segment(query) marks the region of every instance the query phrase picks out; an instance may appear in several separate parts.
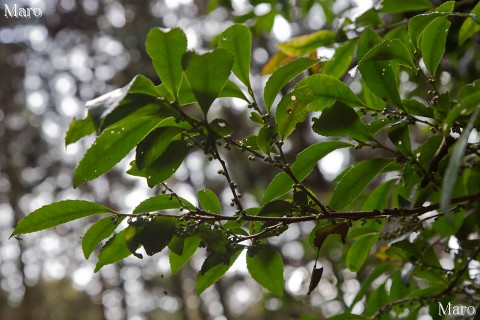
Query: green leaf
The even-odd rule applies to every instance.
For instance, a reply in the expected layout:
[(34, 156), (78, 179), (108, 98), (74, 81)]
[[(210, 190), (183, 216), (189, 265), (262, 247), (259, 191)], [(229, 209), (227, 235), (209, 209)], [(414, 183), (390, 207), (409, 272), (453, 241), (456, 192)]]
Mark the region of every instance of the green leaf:
[[(159, 211), (169, 209), (178, 209), (185, 205), (190, 209), (193, 210), (194, 206), (189, 202), (185, 199), (180, 197), (178, 198), (174, 196), (165, 194), (152, 197), (143, 201), (133, 210), (133, 214), (144, 213), (148, 212)], [(180, 198), (181, 202), (178, 200)]]
[(200, 55), (193, 52), (188, 52), (182, 57), (182, 62), (185, 74), (189, 84), (204, 114), (206, 115), (212, 103), (219, 95), (226, 83), (230, 74), (234, 60), (233, 57), (228, 50), (220, 48), (214, 50)]
[(302, 72), (312, 66), (316, 63), (318, 63), (318, 60), (314, 60), (302, 57), (290, 62), (280, 67), (276, 70), (273, 73), (269, 78), (265, 86), (264, 91), (264, 99), (267, 110), (269, 112), (273, 104), (275, 98), (280, 91), (285, 85)]
[(10, 238), (15, 235), (29, 233), (51, 228), (58, 225), (66, 223), (70, 221), (89, 216), (105, 213), (116, 213), (113, 210), (98, 204), (82, 200), (64, 200), (44, 206), (32, 212), (21, 220), (18, 223), (15, 229), (10, 236)]
[(284, 96), (277, 108), (275, 116), (278, 126), (281, 139), (284, 140), (288, 135), (292, 133), (298, 123), (305, 119), (308, 111), (320, 111), (332, 105), (337, 100), (353, 106), (362, 106), (362, 103), (346, 84), (339, 80), (327, 75), (321, 74), (317, 74), (304, 79), (297, 84), (292, 92)]
[[(207, 271), (203, 272), (199, 272), (196, 279), (196, 292), (198, 296), (206, 289), (221, 278), (228, 270), (233, 264), (236, 260), (244, 248), (242, 246), (234, 251), (224, 259), (218, 259), (216, 265), (210, 267)], [(210, 263), (209, 258), (216, 253), (212, 253), (204, 262), (204, 266), (205, 265)], [(202, 269), (204, 268), (202, 265)]]
[(232, 70), (239, 80), (249, 88), (251, 88), (249, 75), (250, 71), (250, 61), (252, 42), (250, 29), (246, 26), (241, 24), (234, 24), (227, 29), (222, 33), (218, 43), (219, 47), (227, 49), (234, 57), (234, 60)]
[(414, 69), (415, 67), (412, 57), (409, 50), (407, 48), (400, 39), (394, 39), (392, 40), (384, 40), (376, 45), (365, 54), (359, 62), (359, 66), (360, 65), (369, 61), (395, 60), (399, 64)]
[[(313, 99), (313, 90), (308, 86), (305, 86), (298, 88), (284, 96), (277, 107), (275, 114), (276, 122), (278, 125), (278, 131), (281, 139), (284, 140), (295, 130), (297, 124), (305, 120), (308, 113), (307, 106)], [(332, 101), (328, 102), (332, 104)]]
[(262, 151), (266, 154), (269, 155), (272, 150), (272, 146), (275, 141), (276, 132), (275, 131), (275, 127), (273, 126), (263, 126), (259, 131), (257, 138), (257, 145), (261, 151)]
[(65, 137), (65, 145), (68, 146), (68, 145), (76, 142), (82, 138), (89, 135), (94, 133), (96, 130), (95, 126), (91, 117), (87, 116), (85, 119), (77, 120), (75, 117), (71, 122)]
[(331, 107), (324, 110), (319, 118), (314, 119), (313, 129), (316, 133), (321, 135), (338, 137), (340, 136), (349, 135), (353, 140), (366, 141), (373, 139), (373, 138), (368, 129), (353, 109), (341, 103), (336, 103)]
[(180, 140), (172, 141), (168, 147), (161, 156), (154, 161), (150, 166), (146, 168), (147, 181), (150, 188), (160, 183), (165, 181), (171, 177), (176, 171), (183, 161), (188, 154), (189, 148), (185, 142)]
[[(396, 77), (390, 63), (386, 61), (367, 61), (358, 66), (362, 76), (363, 80), (370, 90), (373, 93), (385, 101), (397, 106), (401, 106), (401, 99), (398, 91), (398, 87)], [(367, 28), (360, 38), (357, 53), (357, 58), (360, 62), (369, 51), (382, 42), (382, 40), (379, 35), (369, 28)]]
[(268, 245), (262, 245), (258, 248), (250, 248), (247, 253), (246, 261), (248, 270), (253, 279), (265, 288), (281, 298), (284, 292), (283, 285), (284, 278), (283, 275), (283, 263), (281, 255), (272, 247)]
[(168, 31), (164, 31), (159, 28), (152, 28), (147, 36), (146, 45), (147, 52), (152, 60), (154, 67), (162, 82), (172, 96), (177, 99), (183, 72), (182, 71), (182, 55), (187, 51), (187, 38), (184, 32), (179, 28), (175, 28)]
[(348, 310), (352, 310), (356, 303), (360, 301), (365, 295), (371, 284), (376, 279), (383, 274), (392, 269), (392, 265), (388, 263), (380, 263), (382, 264), (378, 264), (375, 268), (362, 283), (359, 291), (352, 302)]
[(346, 173), (339, 182), (333, 193), (332, 198), (329, 204), (330, 207), (336, 210), (341, 210), (353, 202), (367, 186), (373, 178), (374, 178), (380, 173), (390, 164), (395, 161), (393, 159), (382, 158), (376, 159), (362, 161), (355, 163), (352, 167), (348, 168)]
[(277, 47), (284, 53), (288, 55), (299, 56), (315, 51), (317, 48), (334, 43), (336, 40), (336, 33), (332, 31), (326, 30), (322, 30), (310, 34), (299, 36), (294, 38), (288, 42), (278, 44)]
[(326, 107), (330, 106), (333, 100), (342, 102), (353, 107), (359, 107), (364, 106), (362, 102), (345, 83), (333, 77), (323, 74), (316, 74), (308, 77), (299, 82), (294, 88), (300, 88), (304, 86), (309, 86), (312, 90), (314, 99), (307, 107), (307, 111), (321, 111)]
[(98, 221), (91, 226), (86, 232), (83, 237), (82, 242), (82, 248), (85, 258), (88, 259), (95, 248), (99, 245), (101, 241), (112, 235), (112, 234), (118, 226), (125, 218), (124, 216), (113, 217), (109, 216)]
[(329, 75), (337, 79), (342, 78), (345, 73), (349, 68), (351, 64), (357, 43), (357, 39), (353, 39), (345, 42), (336, 49), (334, 54), (332, 58), (321, 65), (321, 72), (324, 74)]
[(456, 181), (457, 181), (460, 169), (467, 145), (469, 137), (472, 131), (474, 124), (480, 113), (480, 107), (478, 107), (471, 116), (466, 126), (458, 139), (454, 145), (442, 182), (441, 197), (440, 206), (442, 210), (446, 215), (448, 221), (449, 219), (451, 199)]
[(409, 131), (409, 127), (407, 123), (401, 122), (391, 126), (388, 130), (388, 136), (391, 141), (396, 147), (402, 153), (407, 156), (411, 156), (412, 154), (410, 138)]
[[(106, 127), (105, 122), (110, 124), (117, 121), (145, 105), (145, 103), (138, 103), (142, 100), (137, 96), (140, 95), (144, 98), (148, 98), (144, 102), (158, 98), (160, 94), (154, 85), (151, 80), (141, 75), (137, 75), (125, 86), (110, 92), (87, 102), (85, 106), (88, 110), (88, 114), (93, 121), (94, 124), (97, 129), (102, 129)], [(129, 94), (137, 94), (133, 106), (129, 105), (127, 109), (121, 111), (119, 107), (132, 101), (128, 97)], [(108, 120), (111, 118), (115, 120)]]
[(146, 253), (150, 256), (163, 250), (168, 244), (171, 240), (174, 235), (176, 227), (176, 219), (171, 217), (159, 216), (155, 216), (149, 221), (147, 221), (142, 231), (141, 238), (142, 243)]
[(445, 15), (444, 13), (438, 12), (431, 12), (429, 13), (417, 15), (413, 17), (409, 20), (408, 26), (408, 30), (409, 36), (412, 42), (416, 48), (420, 48), (420, 41), (425, 29), (431, 22), (437, 18)]
[(426, 106), (422, 103), (417, 100), (413, 99), (406, 99), (402, 100), (403, 109), (408, 113), (412, 115), (415, 115), (425, 117), (433, 118), (434, 116), (433, 109)]
[[(295, 161), (291, 167), (292, 172), (299, 182), (303, 181), (310, 173), (318, 162), (318, 161), (331, 152), (337, 149), (351, 147), (351, 144), (341, 141), (328, 141), (326, 142), (319, 142), (308, 147), (298, 154)], [(285, 173), (283, 172), (277, 175), (270, 183), (264, 193), (261, 203), (263, 205), (271, 201), (280, 197), (292, 189), (293, 180)]]
[(94, 144), (89, 148), (75, 170), (73, 182), (73, 186), (75, 187), (84, 182), (94, 179), (107, 172), (122, 159), (141, 141), (153, 130), (160, 124), (162, 119), (157, 117), (141, 117), (121, 126), (115, 127), (105, 131), (96, 139)]
[(203, 189), (199, 191), (198, 190), (197, 196), (202, 207), (208, 212), (216, 214), (220, 214), (221, 212), (221, 207), (220, 202), (217, 196), (212, 190), (207, 189)]
[(159, 156), (161, 156), (171, 142), (173, 140), (180, 135), (180, 133), (184, 131), (184, 129), (175, 127), (162, 127), (154, 130), (144, 139), (139, 143), (136, 149), (136, 164), (138, 169), (141, 170), (147, 166), (151, 165)]
[(117, 262), (131, 255), (131, 253), (127, 246), (126, 239), (125, 241), (126, 228), (109, 239), (103, 247), (100, 252), (96, 266), (94, 272), (98, 272), (103, 266)]
[[(467, 18), (462, 25), (459, 31), (458, 38), (459, 44), (460, 46), (473, 35), (478, 32), (480, 31), (480, 24), (476, 21), (472, 18)], [(480, 16), (480, 2), (475, 5), (475, 6), (470, 13), (476, 15), (477, 17)]]
[(190, 237), (184, 239), (183, 247), (183, 251), (181, 255), (177, 254), (172, 249), (169, 254), (169, 259), (172, 272), (173, 275), (176, 275), (180, 269), (193, 255), (197, 249), (201, 241), (199, 237), (194, 236)]
[(478, 102), (480, 99), (480, 79), (464, 86), (458, 91), (457, 98), (460, 103), (460, 109), (459, 115), (468, 115), (475, 110), (474, 109), (478, 107)]
[[(233, 82), (229, 80), (227, 80), (227, 81), (221, 92), (219, 93), (219, 97), (221, 98), (225, 97), (226, 98), (238, 98), (250, 103), (249, 99), (248, 99), (240, 88)], [(193, 93), (191, 93), (193, 99), (190, 103), (195, 101), (195, 98), (193, 97)]]
[(346, 260), (345, 264), (348, 269), (353, 272), (358, 272), (361, 268), (366, 260), (369, 254), (371, 249), (378, 239), (378, 235), (372, 235), (361, 237), (355, 240), (352, 245), (349, 249), (347, 253)]
[(432, 77), (435, 75), (438, 66), (444, 54), (445, 50), (446, 41), (448, 33), (451, 23), (446, 17), (439, 17), (434, 20), (425, 28), (421, 41), (421, 50), (423, 59), (426, 67)]
[(355, 24), (358, 26), (374, 26), (381, 25), (383, 22), (375, 8), (372, 8), (366, 11), (355, 19)]
[(380, 12), (391, 13), (397, 13), (413, 11), (418, 11), (430, 9), (433, 6), (429, 0), (404, 0), (400, 1), (396, 0), (384, 0), (382, 8), (381, 7)]
[(127, 247), (132, 254), (136, 257), (140, 259), (144, 258), (143, 257), (142, 255), (136, 252), (136, 251), (141, 245), (143, 238), (143, 225), (134, 225), (130, 224), (125, 230), (126, 230), (125, 235), (125, 239), (127, 246)]

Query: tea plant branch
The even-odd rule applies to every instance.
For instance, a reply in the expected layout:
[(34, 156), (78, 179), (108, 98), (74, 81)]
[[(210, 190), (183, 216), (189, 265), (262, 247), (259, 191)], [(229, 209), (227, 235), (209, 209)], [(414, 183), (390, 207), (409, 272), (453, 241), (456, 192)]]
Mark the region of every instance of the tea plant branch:
[[(330, 211), (328, 215), (324, 215), (316, 209), (311, 207), (305, 207), (304, 209), (313, 214), (305, 216), (296, 216), (292, 217), (288, 216), (275, 217), (267, 216), (257, 216), (244, 214), (241, 219), (245, 221), (270, 222), (283, 223), (289, 224), (322, 219), (342, 219), (356, 221), (356, 220), (380, 218), (391, 217), (404, 217), (421, 215), (431, 211), (438, 210), (441, 204), (433, 204), (428, 206), (414, 208), (410, 209), (396, 208), (379, 210), (363, 211)], [(239, 216), (228, 216), (213, 214), (197, 208), (183, 215), (175, 215), (159, 213), (149, 213), (149, 215), (154, 215), (180, 218), (184, 217), (201, 221), (229, 221), (238, 220)], [(450, 203), (455, 204), (466, 202), (480, 200), (480, 192), (452, 199)], [(116, 215), (139, 217), (138, 214), (133, 214), (116, 213)]]
[(457, 285), (461, 278), (468, 269), (470, 263), (480, 252), (480, 247), (477, 247), (474, 253), (469, 257), (467, 261), (459, 271), (458, 271), (453, 279), (445, 289), (438, 293), (426, 296), (407, 298), (395, 301), (385, 305), (378, 309), (375, 313), (370, 319), (378, 319), (382, 314), (391, 310), (394, 306), (401, 305), (415, 301), (426, 301), (435, 299), (450, 294)]

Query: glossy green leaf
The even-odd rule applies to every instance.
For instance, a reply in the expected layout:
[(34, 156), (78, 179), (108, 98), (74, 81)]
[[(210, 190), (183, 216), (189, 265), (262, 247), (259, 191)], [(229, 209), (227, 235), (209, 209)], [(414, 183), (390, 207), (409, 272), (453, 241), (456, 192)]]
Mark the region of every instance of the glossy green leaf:
[(95, 248), (99, 245), (101, 241), (112, 235), (112, 234), (118, 226), (125, 218), (124, 216), (113, 217), (109, 216), (104, 218), (100, 220), (95, 223), (87, 230), (82, 239), (82, 248), (85, 258), (88, 259)]
[(167, 180), (174, 174), (188, 154), (189, 148), (185, 142), (180, 140), (175, 140), (170, 143), (168, 147), (160, 157), (158, 158), (148, 167), (146, 169), (147, 181), (150, 188), (158, 184)]
[(307, 111), (322, 111), (325, 107), (330, 106), (333, 100), (342, 102), (353, 107), (358, 107), (363, 106), (362, 102), (345, 83), (328, 75), (322, 74), (315, 74), (304, 79), (297, 84), (294, 88), (300, 88), (304, 86), (309, 86), (312, 90), (314, 100), (307, 106)]
[(288, 55), (299, 56), (315, 51), (317, 48), (334, 43), (336, 40), (336, 33), (332, 31), (326, 30), (322, 30), (313, 33), (296, 37), (289, 41), (285, 43), (281, 43), (277, 45), (280, 50), (284, 53)]
[[(233, 264), (236, 260), (242, 251), (243, 247), (237, 249), (225, 258), (227, 259), (219, 260), (215, 266), (210, 267), (207, 272), (199, 272), (196, 279), (196, 292), (198, 296), (206, 289), (221, 278), (228, 270)], [(208, 257), (203, 264), (209, 263), (211, 261), (207, 261)]]
[(207, 189), (203, 189), (199, 191), (198, 190), (197, 196), (202, 207), (208, 212), (216, 214), (220, 214), (221, 212), (221, 207), (220, 202), (217, 196), (212, 190)]
[(362, 283), (359, 291), (356, 295), (349, 308), (349, 310), (352, 310), (356, 303), (360, 301), (365, 295), (370, 287), (371, 283), (383, 274), (389, 271), (393, 271), (393, 266), (387, 263), (381, 263), (376, 266), (373, 270)]
[(462, 87), (457, 94), (457, 98), (460, 103), (460, 109), (459, 115), (468, 115), (472, 113), (474, 109), (478, 107), (478, 103), (480, 100), (480, 79), (468, 84)]
[(321, 72), (325, 74), (333, 77), (337, 79), (342, 78), (345, 73), (349, 68), (352, 62), (357, 42), (356, 38), (343, 43), (336, 49), (334, 54), (331, 59), (321, 64)]
[(341, 179), (335, 189), (329, 204), (330, 207), (337, 210), (341, 210), (350, 204), (355, 200), (371, 181), (374, 178), (380, 173), (390, 164), (395, 161), (393, 159), (382, 158), (376, 159), (362, 161), (355, 163)]
[(147, 52), (152, 60), (154, 67), (162, 82), (169, 92), (175, 99), (178, 98), (178, 94), (182, 77), (182, 55), (187, 51), (187, 38), (184, 32), (179, 28), (174, 28), (168, 31), (164, 31), (159, 28), (152, 28), (147, 36), (146, 45)]
[(429, 13), (417, 15), (413, 17), (409, 20), (408, 27), (408, 31), (411, 41), (416, 48), (420, 48), (420, 41), (425, 29), (431, 22), (437, 18), (445, 15), (444, 13), (436, 12), (431, 12)]
[[(348, 269), (353, 272), (358, 272), (362, 267), (368, 257), (372, 247), (373, 247), (378, 239), (384, 223), (379, 223), (375, 220), (370, 220), (365, 224), (360, 226), (356, 226), (349, 231), (349, 237), (355, 233), (358, 235), (348, 250), (345, 260), (345, 263)], [(382, 183), (367, 197), (361, 210), (367, 211), (376, 210), (380, 210), (388, 207), (391, 191), (397, 180), (389, 180)], [(360, 234), (362, 230), (367, 230), (367, 232)]]
[(382, 24), (383, 22), (375, 8), (371, 8), (366, 11), (359, 16), (355, 19), (355, 24), (358, 26), (376, 26)]
[(226, 83), (231, 72), (234, 59), (232, 55), (228, 50), (221, 48), (199, 55), (194, 52), (187, 52), (183, 57), (182, 62), (185, 74), (189, 84), (204, 114), (207, 114), (210, 107), (213, 102), (219, 95)]
[(407, 123), (402, 122), (392, 125), (388, 130), (388, 136), (390, 140), (400, 152), (407, 156), (413, 155), (412, 154), (410, 138), (409, 127)]
[(362, 141), (367, 141), (373, 138), (368, 129), (353, 109), (341, 103), (336, 103), (331, 107), (324, 110), (319, 118), (314, 119), (313, 130), (318, 134), (326, 136), (332, 136), (337, 137), (347, 135), (351, 137), (352, 139)]
[(249, 74), (250, 72), (250, 61), (252, 42), (250, 29), (246, 26), (241, 24), (234, 24), (228, 28), (222, 33), (218, 43), (219, 47), (227, 49), (234, 57), (234, 60), (232, 70), (235, 75), (249, 88), (251, 87)]
[(408, 114), (419, 116), (433, 118), (434, 116), (433, 109), (425, 105), (419, 101), (414, 99), (405, 99), (403, 100), (402, 101), (403, 108)]
[(415, 67), (412, 57), (409, 50), (407, 48), (400, 39), (394, 39), (392, 40), (384, 40), (376, 45), (365, 54), (359, 62), (359, 65), (371, 61), (393, 60), (399, 64), (414, 69)]
[(141, 234), (141, 240), (146, 253), (150, 256), (163, 250), (168, 244), (171, 240), (174, 235), (176, 227), (176, 219), (171, 217), (159, 216), (154, 216), (150, 221), (146, 222)]
[(432, 77), (435, 75), (438, 66), (444, 54), (445, 50), (446, 41), (448, 33), (451, 23), (446, 17), (439, 17), (434, 20), (425, 28), (421, 41), (421, 50), (423, 59), (426, 67)]
[(442, 181), (441, 202), (440, 202), (442, 211), (446, 213), (447, 220), (449, 217), (449, 212), (451, 200), (452, 195), (454, 190), (453, 189), (458, 178), (458, 176), (467, 145), (469, 137), (473, 129), (474, 124), (476, 121), (480, 112), (480, 108), (478, 107), (471, 116), (466, 126), (461, 134), (459, 138), (455, 143)]
[(265, 86), (264, 91), (264, 102), (269, 112), (273, 104), (275, 98), (283, 87), (294, 78), (302, 72), (312, 66), (316, 63), (318, 63), (318, 60), (314, 60), (307, 58), (301, 57), (290, 62), (282, 66), (275, 70), (268, 80)]
[(126, 228), (109, 239), (100, 251), (97, 264), (94, 272), (98, 272), (103, 266), (117, 262), (131, 255), (131, 253), (127, 246), (126, 239), (125, 241)]
[[(244, 92), (233, 82), (231, 80), (227, 80), (222, 90), (219, 94), (219, 98), (238, 98), (250, 103), (249, 99), (245, 96)], [(196, 101), (194, 100), (194, 98), (192, 102)], [(191, 93), (192, 95), (193, 97), (193, 93)]]
[[(307, 107), (313, 99), (313, 90), (308, 86), (304, 86), (302, 87), (296, 88), (291, 92), (284, 96), (277, 107), (275, 114), (276, 122), (278, 125), (279, 134), (281, 139), (284, 140), (295, 130), (297, 124), (305, 120), (308, 113)], [(326, 103), (333, 103), (333, 100), (330, 100)]]
[[(108, 118), (113, 118), (117, 121), (141, 107), (147, 102), (157, 98), (160, 95), (157, 89), (151, 81), (151, 80), (141, 75), (137, 75), (125, 86), (110, 92), (87, 102), (85, 106), (87, 108), (89, 117), (92, 119), (94, 124), (97, 129), (103, 129), (106, 122), (112, 123), (112, 120), (108, 121)], [(119, 107), (126, 103), (131, 102), (128, 98), (128, 94), (136, 94), (148, 98), (144, 103), (140, 103), (141, 99), (137, 95), (135, 105), (128, 105), (127, 110), (120, 110)]]
[(262, 245), (257, 248), (250, 248), (247, 253), (246, 261), (248, 270), (253, 279), (265, 288), (281, 298), (284, 292), (283, 285), (284, 278), (283, 275), (283, 263), (281, 255), (272, 247), (268, 245)]
[(137, 253), (136, 250), (141, 246), (143, 238), (143, 225), (136, 225), (130, 224), (125, 230), (125, 239), (127, 246), (127, 247), (132, 254), (136, 257), (140, 259), (144, 258), (143, 257), (142, 254)]
[[(458, 37), (458, 41), (460, 46), (467, 40), (471, 37), (476, 33), (480, 31), (480, 24), (472, 18), (467, 18), (462, 25), (459, 31)], [(477, 17), (480, 16), (480, 2), (475, 5), (475, 6), (470, 13), (476, 15)]]
[(81, 183), (94, 179), (107, 172), (122, 159), (141, 141), (153, 130), (160, 124), (162, 119), (155, 117), (141, 117), (119, 127), (115, 127), (105, 131), (96, 139), (94, 144), (89, 148), (75, 170), (73, 182), (74, 188)]
[(75, 117), (70, 124), (67, 132), (65, 138), (65, 145), (68, 146), (68, 145), (76, 142), (82, 138), (89, 135), (94, 133), (96, 130), (95, 126), (91, 117), (87, 116), (87, 117), (78, 121)]
[(181, 255), (177, 254), (172, 249), (169, 254), (169, 260), (173, 276), (176, 275), (180, 269), (193, 255), (198, 248), (201, 240), (198, 237), (194, 236), (190, 237), (184, 239), (182, 251), (183, 251)]
[(265, 121), (263, 120), (262, 115), (261, 115), (257, 112), (252, 112), (249, 117), (253, 122), (261, 126), (263, 126), (265, 125)]
[[(337, 149), (351, 147), (351, 144), (341, 141), (328, 141), (326, 142), (319, 142), (308, 147), (298, 154), (295, 161), (291, 167), (291, 169), (295, 177), (301, 182), (308, 176), (318, 162), (318, 161), (331, 152)], [(293, 182), (289, 176), (283, 172), (277, 175), (270, 183), (264, 193), (261, 203), (263, 205), (282, 196), (292, 189)]]
[(275, 116), (280, 136), (282, 140), (286, 139), (293, 131), (298, 123), (305, 119), (309, 111), (320, 111), (327, 107), (331, 106), (336, 101), (340, 101), (353, 106), (362, 106), (362, 103), (346, 84), (339, 80), (327, 75), (321, 74), (317, 74), (304, 79), (297, 84), (292, 92), (283, 97), (277, 108)]
[(89, 216), (105, 213), (116, 213), (113, 210), (98, 204), (82, 200), (65, 200), (46, 205), (32, 212), (18, 222), (10, 237), (18, 234), (22, 234), (34, 232), (54, 227), (58, 225), (66, 223), (70, 221)]
[[(193, 210), (194, 206), (189, 202), (187, 200), (180, 197), (179, 198), (167, 194), (163, 194), (149, 198), (143, 201), (133, 210), (133, 214), (144, 213), (148, 212), (159, 211), (169, 209), (179, 209), (184, 205), (188, 207), (189, 209)], [(180, 198), (181, 202), (178, 200)]]
[[(377, 310), (383, 306), (388, 303), (388, 295), (386, 289), (386, 283), (384, 282), (379, 286), (372, 291), (367, 297), (367, 301), (366, 303), (365, 310), (362, 312), (366, 315), (373, 316)], [(379, 320), (383, 320), (382, 316), (381, 318), (380, 316)]]
[(153, 131), (144, 139), (139, 143), (136, 149), (136, 164), (138, 169), (141, 170), (147, 166), (151, 165), (167, 148), (171, 141), (180, 135), (180, 133), (184, 131), (183, 129), (176, 127), (161, 127)]
[[(368, 61), (363, 63), (358, 67), (364, 81), (372, 93), (373, 93), (383, 100), (397, 106), (401, 106), (401, 99), (398, 91), (398, 87), (396, 77), (389, 61), (376, 61)], [(357, 58), (360, 62), (369, 51), (382, 42), (382, 40), (379, 35), (369, 28), (367, 28), (362, 34), (360, 38), (357, 53)]]
[(396, 0), (384, 0), (382, 8), (381, 7), (380, 12), (391, 13), (397, 13), (413, 11), (418, 11), (430, 9), (433, 6), (429, 0), (404, 0), (400, 1)]
[(276, 137), (275, 127), (271, 126), (263, 126), (259, 131), (257, 138), (257, 144), (258, 148), (266, 154), (269, 155), (272, 150), (273, 143), (275, 142), (275, 135)]
[(354, 272), (358, 272), (361, 268), (366, 260), (369, 254), (371, 249), (378, 239), (378, 235), (370, 235), (368, 236), (360, 237), (353, 242), (347, 253), (346, 260), (346, 266), (350, 271)]

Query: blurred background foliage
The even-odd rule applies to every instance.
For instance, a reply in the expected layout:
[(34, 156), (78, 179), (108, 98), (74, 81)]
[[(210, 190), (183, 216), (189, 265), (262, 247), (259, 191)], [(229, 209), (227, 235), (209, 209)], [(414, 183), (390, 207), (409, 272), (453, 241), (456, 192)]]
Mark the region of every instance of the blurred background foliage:
[[(198, 298), (195, 294), (195, 275), (205, 257), (202, 251), (175, 277), (171, 277), (167, 256), (163, 253), (141, 261), (131, 256), (121, 263), (104, 267), (99, 273), (93, 274), (95, 258), (85, 261), (79, 245), (86, 221), (78, 221), (33, 235), (7, 240), (15, 224), (27, 213), (45, 204), (62, 199), (73, 198), (95, 201), (124, 212), (154, 193), (143, 183), (114, 171), (74, 190), (71, 186), (73, 169), (91, 139), (64, 148), (64, 134), (72, 117), (83, 118), (84, 102), (125, 84), (137, 74), (143, 74), (159, 82), (143, 45), (150, 27), (180, 27), (186, 32), (190, 49), (206, 50), (215, 42), (217, 34), (234, 22), (247, 23), (254, 35), (252, 69), (254, 87), (261, 93), (267, 77), (259, 75), (270, 58), (279, 51), (275, 45), (294, 36), (324, 29), (335, 30), (378, 3), (373, 1), (295, 0), (268, 1), (256, 0), (154, 0), (142, 1), (122, 0), (45, 0), (15, 1), (3, 0), (2, 4), (41, 8), (42, 18), (18, 19), (0, 17), (0, 100), (0, 319), (246, 319), (320, 319), (343, 311), (359, 289), (363, 273), (356, 275), (345, 268), (342, 261), (342, 248), (337, 241), (326, 241), (322, 262), (330, 272), (323, 276), (318, 290), (307, 296), (309, 276), (315, 257), (313, 250), (301, 240), (312, 230), (313, 223), (293, 225), (280, 237), (272, 239), (284, 256), (286, 296), (281, 299), (263, 292), (246, 273), (245, 266), (238, 263), (218, 282)], [(447, 49), (450, 59), (442, 62), (441, 87), (452, 90), (459, 83), (469, 83), (479, 78), (480, 62), (478, 40), (458, 48), (456, 39), (448, 38)], [(192, 153), (176, 174), (173, 182), (178, 193), (189, 199), (204, 185), (221, 195), (224, 190), (215, 165), (203, 161), (199, 154)], [(275, 175), (254, 163), (249, 167), (232, 157), (229, 161), (243, 190), (249, 190), (245, 200), (255, 204), (264, 184)], [(330, 181), (351, 162), (369, 157), (368, 151), (351, 154), (335, 151), (327, 165), (320, 163), (309, 178), (318, 190), (328, 191), (331, 187)], [(213, 110), (241, 130), (248, 122), (247, 106), (235, 99), (216, 102)], [(286, 145), (290, 159), (315, 140), (306, 124), (304, 130), (296, 130)], [(402, 96), (407, 97), (426, 90), (405, 74), (400, 76)], [(403, 19), (404, 15), (385, 15), (384, 21), (392, 25)], [(319, 48), (319, 56), (331, 56), (333, 49)], [(347, 74), (344, 79), (355, 89), (354, 80)], [(228, 208), (229, 196), (227, 191), (222, 199)], [(119, 167), (126, 168), (127, 158)], [(222, 108), (221, 103), (228, 103), (228, 108)]]

